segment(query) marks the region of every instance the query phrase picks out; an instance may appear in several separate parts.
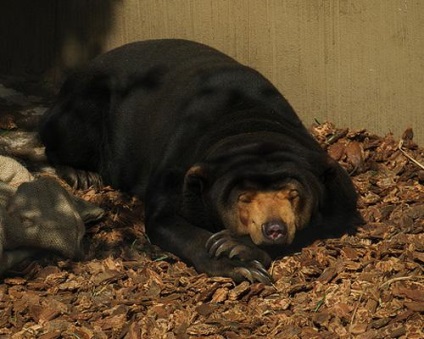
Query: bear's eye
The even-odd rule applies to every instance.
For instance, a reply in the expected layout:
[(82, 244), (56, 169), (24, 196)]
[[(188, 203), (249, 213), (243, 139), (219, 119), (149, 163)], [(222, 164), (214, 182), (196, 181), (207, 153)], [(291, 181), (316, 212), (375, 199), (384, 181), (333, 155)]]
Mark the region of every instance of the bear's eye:
[(244, 193), (239, 195), (238, 200), (239, 201), (243, 203), (250, 203), (252, 200), (252, 196), (250, 194)]

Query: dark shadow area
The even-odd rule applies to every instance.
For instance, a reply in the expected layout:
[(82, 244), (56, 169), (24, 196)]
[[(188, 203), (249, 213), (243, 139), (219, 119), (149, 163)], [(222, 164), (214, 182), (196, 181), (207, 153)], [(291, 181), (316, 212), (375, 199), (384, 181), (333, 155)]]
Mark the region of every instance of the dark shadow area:
[(15, 0), (11, 1), (0, 1), (0, 153), (31, 161), (25, 161), (25, 166), (30, 166), (42, 152), (42, 147), (36, 137), (36, 129), (41, 115), (51, 103), (64, 77), (71, 71), (101, 53), (106, 39), (114, 24), (114, 10), (121, 0), (74, 0), (70, 1), (52, 0)]
[(16, 0), (12, 1), (0, 1), (0, 74), (10, 82), (20, 76), (31, 81), (60, 83), (67, 71), (84, 63), (101, 52), (107, 35), (113, 26), (114, 9), (120, 0), (103, 0), (99, 1), (81, 0), (64, 1), (60, 0)]

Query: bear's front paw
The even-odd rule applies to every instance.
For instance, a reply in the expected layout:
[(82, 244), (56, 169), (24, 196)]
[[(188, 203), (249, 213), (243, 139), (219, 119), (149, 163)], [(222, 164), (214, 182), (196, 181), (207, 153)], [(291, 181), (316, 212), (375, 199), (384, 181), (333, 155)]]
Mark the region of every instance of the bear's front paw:
[(102, 177), (97, 173), (88, 171), (80, 170), (71, 167), (65, 166), (57, 166), (56, 173), (74, 189), (80, 189), (84, 190), (92, 187), (96, 189), (99, 189), (103, 187)]
[(195, 267), (198, 272), (204, 272), (211, 276), (218, 276), (229, 277), (237, 283), (244, 281), (248, 281), (251, 283), (255, 283), (272, 284), (273, 280), (271, 276), (263, 265), (258, 260), (248, 261), (241, 261), (237, 259), (230, 259), (226, 257), (217, 258), (209, 257), (205, 252), (205, 256), (200, 255), (196, 260)]
[(257, 261), (266, 267), (269, 267), (271, 263), (271, 259), (268, 254), (259, 248), (246, 238), (235, 237), (229, 230), (223, 230), (212, 235), (206, 242), (206, 249), (211, 257), (219, 258), (224, 256), (230, 259), (234, 258), (244, 262), (250, 262)]
[(259, 261), (255, 260), (253, 261), (240, 263), (239, 266), (234, 267), (231, 277), (236, 281), (248, 280), (251, 283), (260, 282), (269, 285), (274, 281), (271, 276), (262, 264)]

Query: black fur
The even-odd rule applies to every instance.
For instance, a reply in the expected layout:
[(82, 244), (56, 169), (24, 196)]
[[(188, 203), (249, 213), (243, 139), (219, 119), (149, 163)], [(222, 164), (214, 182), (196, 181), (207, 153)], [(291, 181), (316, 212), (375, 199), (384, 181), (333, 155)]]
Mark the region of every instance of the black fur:
[[(198, 271), (214, 275), (230, 276), (234, 279), (269, 282), (269, 276), (263, 268), (271, 263), (266, 253), (240, 238), (240, 242), (250, 249), (250, 254), (234, 258), (209, 256), (205, 244), (212, 234), (226, 228), (218, 216), (219, 202), (239, 179), (248, 177), (266, 188), (287, 175), (305, 182), (317, 207), (310, 226), (313, 232), (320, 233), (324, 229), (346, 229), (360, 220), (356, 207), (356, 194), (349, 177), (341, 167), (329, 158), (307, 131), (290, 105), (272, 84), (258, 72), (205, 45), (183, 40), (152, 40), (125, 45), (96, 58), (86, 67), (69, 78), (62, 87), (57, 102), (44, 116), (40, 132), (49, 159), (56, 166), (68, 166), (78, 170), (71, 180), (83, 187), (91, 182), (78, 180), (82, 171), (97, 172), (105, 183), (140, 197), (145, 201), (147, 233), (153, 242), (193, 264)], [(194, 165), (200, 166), (202, 171), (186, 175)], [(224, 240), (232, 240), (232, 235), (224, 234)]]

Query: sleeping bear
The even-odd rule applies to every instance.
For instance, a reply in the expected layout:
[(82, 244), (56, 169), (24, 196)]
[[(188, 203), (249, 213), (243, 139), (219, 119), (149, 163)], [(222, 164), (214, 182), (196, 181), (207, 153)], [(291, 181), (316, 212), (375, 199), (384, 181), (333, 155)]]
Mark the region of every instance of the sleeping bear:
[(301, 231), (319, 236), (333, 232), (340, 234), (359, 223), (361, 218), (357, 210), (357, 194), (346, 171), (332, 160), (309, 133), (282, 94), (261, 74), (211, 47), (187, 40), (165, 39), (131, 43), (105, 53), (69, 77), (62, 86), (56, 102), (43, 116), (40, 128), (40, 137), (45, 146), (47, 156), (60, 175), (77, 188), (108, 185), (137, 196), (144, 200), (146, 232), (151, 242), (176, 255), (202, 272), (215, 276), (227, 276), (238, 282), (244, 280), (254, 282), (271, 283), (271, 277), (267, 270), (273, 257), (290, 246)]

